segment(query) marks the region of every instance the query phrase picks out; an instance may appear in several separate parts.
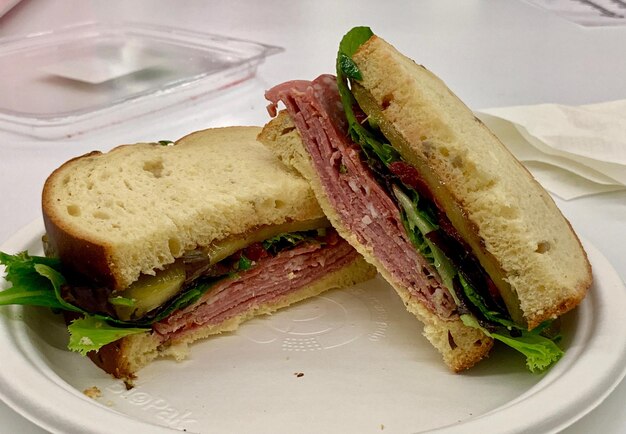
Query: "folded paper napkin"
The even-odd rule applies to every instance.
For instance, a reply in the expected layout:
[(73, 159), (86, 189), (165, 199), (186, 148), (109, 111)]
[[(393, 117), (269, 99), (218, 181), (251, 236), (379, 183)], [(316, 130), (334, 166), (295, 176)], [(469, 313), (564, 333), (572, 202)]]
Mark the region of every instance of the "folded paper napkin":
[(497, 108), (482, 110), (476, 114), (501, 140), (547, 190), (565, 200), (569, 200), (589, 195), (626, 189), (626, 100), (579, 106), (570, 106), (551, 104)]

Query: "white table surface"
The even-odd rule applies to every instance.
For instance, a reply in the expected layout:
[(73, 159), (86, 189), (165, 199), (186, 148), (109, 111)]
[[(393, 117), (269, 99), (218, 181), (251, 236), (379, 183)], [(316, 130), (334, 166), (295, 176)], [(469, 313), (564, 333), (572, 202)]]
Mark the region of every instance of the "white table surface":
[[(581, 104), (626, 98), (626, 27), (581, 27), (519, 0), (407, 1), (388, 2), (323, 0), (300, 2), (286, 0), (256, 1), (150, 1), (23, 0), (0, 20), (0, 37), (39, 32), (85, 21), (122, 19), (170, 25), (255, 40), (284, 47), (286, 51), (270, 58), (260, 68), (256, 77), (224, 95), (178, 111), (166, 118), (150, 117), (113, 129), (69, 141), (41, 141), (0, 131), (0, 245), (21, 228), (40, 216), (40, 189), (47, 175), (68, 158), (96, 149), (105, 150), (117, 144), (180, 137), (191, 131), (214, 126), (237, 125), (261, 125), (267, 121), (263, 91), (274, 84), (295, 78), (309, 79), (334, 69), (334, 58), (340, 37), (353, 25), (368, 25), (406, 54), (436, 72), (472, 109), (549, 102), (569, 104)], [(593, 196), (567, 202), (557, 199), (557, 203), (579, 234), (595, 245), (609, 260), (625, 281), (626, 274), (626, 192)], [(622, 382), (603, 404), (563, 432), (570, 434), (581, 434), (591, 432), (626, 433), (626, 382)], [(45, 432), (0, 402), (0, 432), (40, 433)]]

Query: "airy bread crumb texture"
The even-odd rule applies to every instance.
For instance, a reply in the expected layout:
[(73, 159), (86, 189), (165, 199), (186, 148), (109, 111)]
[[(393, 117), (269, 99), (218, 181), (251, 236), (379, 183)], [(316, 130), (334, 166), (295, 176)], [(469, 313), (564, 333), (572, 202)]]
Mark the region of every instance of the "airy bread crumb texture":
[(447, 366), (456, 373), (469, 368), (487, 356), (494, 342), (478, 330), (467, 327), (458, 319), (447, 321), (440, 318), (431, 312), (398, 281), (392, 275), (377, 259), (369, 246), (360, 243), (356, 236), (349, 231), (343, 223), (339, 215), (333, 208), (315, 171), (310, 157), (304, 147), (299, 133), (286, 111), (282, 111), (265, 126), (259, 136), (259, 140), (274, 151), (280, 160), (294, 167), (310, 182), (318, 201), (332, 225), (344, 239), (350, 243), (368, 262), (375, 266), (384, 279), (392, 285), (403, 301), (408, 311), (414, 314), (424, 325), (423, 334), (440, 353)]
[(370, 279), (376, 275), (376, 270), (359, 256), (355, 260), (340, 269), (325, 275), (311, 284), (297, 291), (282, 297), (268, 304), (251, 306), (248, 310), (221, 323), (199, 327), (181, 335), (175, 340), (161, 343), (157, 335), (149, 332), (125, 337), (118, 344), (119, 350), (115, 355), (115, 360), (108, 360), (107, 365), (116, 368), (110, 369), (115, 376), (122, 378), (132, 378), (136, 372), (158, 357), (169, 357), (178, 360), (183, 360), (188, 356), (191, 343), (210, 336), (237, 330), (241, 323), (257, 316), (270, 314), (280, 309), (309, 298), (331, 289), (345, 288)]
[(429, 71), (401, 54), (393, 47), (378, 37), (372, 37), (353, 57), (363, 76), (362, 84), (381, 107), (384, 117), (406, 141), (414, 154), (436, 174), (442, 187), (448, 190), (472, 226), (478, 230), (478, 243), (498, 261), (508, 283), (519, 299), (520, 307), (531, 329), (547, 318), (554, 317), (574, 307), (582, 300), (592, 281), (591, 268), (581, 244), (571, 228), (549, 195), (499, 141), (446, 86), (441, 80)]
[(54, 172), (46, 182), (43, 195), (43, 210), (48, 232), (53, 233), (58, 246), (66, 252), (82, 248), (84, 255), (93, 254), (104, 257), (90, 262), (102, 261), (114, 280), (115, 289), (122, 289), (134, 281), (141, 273), (152, 274), (187, 251), (233, 234), (243, 233), (257, 226), (324, 217), (306, 181), (282, 164), (262, 145), (256, 141), (259, 127), (231, 127), (199, 131), (178, 140), (173, 147), (154, 144), (140, 144), (120, 146), (105, 154), (95, 152), (69, 161)]

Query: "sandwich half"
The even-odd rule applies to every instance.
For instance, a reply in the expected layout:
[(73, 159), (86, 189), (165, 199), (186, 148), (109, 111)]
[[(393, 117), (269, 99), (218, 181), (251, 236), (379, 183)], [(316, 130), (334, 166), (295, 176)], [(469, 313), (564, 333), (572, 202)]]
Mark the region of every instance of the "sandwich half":
[(236, 329), (243, 321), (260, 314), (266, 314), (330, 289), (348, 286), (375, 276), (375, 271), (328, 223), (306, 181), (275, 158), (256, 138), (260, 127), (233, 127), (198, 131), (173, 143), (146, 143), (118, 147), (107, 153), (94, 152), (66, 162), (47, 179), (42, 194), (46, 258), (0, 254), (0, 259), (7, 267), (7, 278), (14, 286), (3, 292), (3, 303), (46, 305), (64, 311), (70, 330), (70, 349), (86, 354), (100, 367), (116, 377), (130, 379), (140, 369), (158, 356), (186, 357), (188, 344), (207, 336)]
[[(548, 194), (502, 144), (434, 74), (410, 60), (364, 26), (352, 29), (342, 40), (337, 58), (337, 76), (323, 75), (312, 81), (291, 81), (272, 88), (266, 94), (272, 119), (258, 138), (309, 181), (331, 225), (371, 263), (396, 290), (409, 310), (424, 323), (424, 334), (454, 372), (467, 369), (488, 355), (495, 338), (525, 354), (530, 370), (542, 370), (560, 358), (562, 352), (552, 340), (552, 321), (581, 302), (592, 281), (591, 267), (577, 237)], [(282, 102), (286, 109), (277, 114), (277, 103)]]

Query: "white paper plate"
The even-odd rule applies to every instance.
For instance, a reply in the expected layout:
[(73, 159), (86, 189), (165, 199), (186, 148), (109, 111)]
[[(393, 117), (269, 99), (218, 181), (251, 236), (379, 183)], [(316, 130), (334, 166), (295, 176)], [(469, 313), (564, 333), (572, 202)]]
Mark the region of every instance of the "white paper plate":
[[(187, 362), (159, 360), (141, 371), (135, 388), (127, 391), (122, 383), (107, 376), (88, 360), (66, 349), (66, 330), (61, 320), (46, 309), (13, 307), (0, 308), (0, 397), (19, 413), (48, 430), (62, 433), (161, 432), (215, 432), (294, 433), (396, 432), (489, 433), (554, 432), (566, 427), (598, 405), (622, 379), (626, 370), (626, 288), (605, 259), (592, 245), (585, 244), (597, 279), (587, 298), (577, 310), (564, 317), (562, 330), (567, 354), (544, 375), (531, 374), (525, 369), (524, 360), (515, 352), (499, 346), (489, 359), (462, 375), (451, 374), (442, 364), (438, 355), (420, 334), (420, 326), (388, 285), (378, 278), (344, 291), (332, 291), (268, 317), (247, 322), (237, 333), (219, 336), (194, 346)], [(11, 253), (27, 249), (33, 254), (41, 254), (40, 239), (44, 227), (37, 221), (20, 232), (0, 249)], [(81, 392), (95, 385), (103, 392), (100, 398), (90, 399)]]

